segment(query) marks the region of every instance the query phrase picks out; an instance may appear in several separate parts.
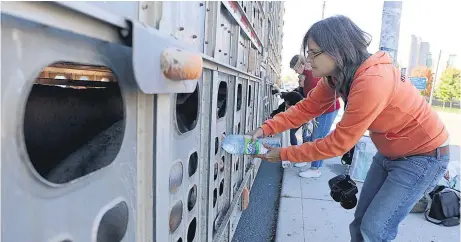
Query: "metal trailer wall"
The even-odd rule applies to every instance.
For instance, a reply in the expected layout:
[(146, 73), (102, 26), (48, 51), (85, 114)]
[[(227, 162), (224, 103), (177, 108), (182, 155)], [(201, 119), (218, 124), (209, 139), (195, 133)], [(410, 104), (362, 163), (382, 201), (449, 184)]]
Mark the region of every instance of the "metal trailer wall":
[[(221, 2), (2, 2), (2, 67), (2, 118), (1, 203), (2, 241), (231, 241), (242, 212), (242, 192), (251, 187), (259, 168), (261, 160), (226, 154), (220, 147), (224, 134), (247, 133), (259, 126), (277, 106), (279, 100), (271, 94), (274, 84), (280, 85), (283, 15), (283, 2)], [(35, 79), (46, 66), (61, 61), (108, 67), (116, 77), (120, 91), (112, 85), (96, 90), (70, 90), (55, 87), (41, 88), (34, 85)], [(196, 52), (203, 57), (203, 72), (199, 79), (174, 81), (168, 79), (161, 73), (159, 56), (167, 47)], [(71, 142), (83, 135), (93, 135), (77, 146)], [(41, 172), (42, 163), (47, 163), (52, 171)], [(36, 161), (31, 146), (42, 157)], [(102, 129), (90, 132), (96, 124)]]

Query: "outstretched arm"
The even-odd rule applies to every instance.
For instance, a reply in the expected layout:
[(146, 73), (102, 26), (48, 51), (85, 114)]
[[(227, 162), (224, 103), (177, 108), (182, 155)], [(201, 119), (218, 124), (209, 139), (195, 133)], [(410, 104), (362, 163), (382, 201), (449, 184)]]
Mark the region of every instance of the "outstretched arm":
[(279, 133), (289, 129), (299, 127), (305, 123), (320, 115), (335, 103), (335, 98), (334, 91), (329, 86), (326, 79), (322, 79), (315, 88), (308, 93), (306, 98), (299, 102), (295, 105), (290, 107), (287, 111), (277, 114), (271, 120), (267, 120), (261, 127), (263, 130), (265, 136)]
[(283, 104), (280, 104), (278, 108), (271, 113), (270, 116), (273, 117), (278, 114), (284, 111), (285, 109), (285, 103), (281, 103)]
[(337, 125), (335, 130), (329, 135), (322, 139), (318, 139), (312, 142), (307, 142), (300, 146), (291, 146), (280, 149), (280, 156), (282, 160), (286, 160), (294, 162), (310, 162), (334, 157), (342, 155), (352, 148), (359, 140), (372, 123), (388, 104), (393, 95), (394, 84), (390, 83), (382, 84), (388, 81), (379, 76), (366, 76), (355, 80), (352, 85), (348, 100), (347, 108), (341, 120)]

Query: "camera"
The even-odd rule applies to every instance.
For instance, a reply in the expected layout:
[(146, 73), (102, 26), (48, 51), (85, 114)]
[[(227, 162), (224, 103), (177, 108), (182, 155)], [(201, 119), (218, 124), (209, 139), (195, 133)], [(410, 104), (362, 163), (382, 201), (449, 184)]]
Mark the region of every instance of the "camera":
[(330, 188), (330, 195), (336, 202), (340, 202), (341, 206), (346, 209), (351, 209), (355, 207), (357, 203), (357, 199), (356, 195), (358, 191), (356, 184), (350, 177), (349, 175), (339, 175), (331, 179), (330, 179), (328, 183)]

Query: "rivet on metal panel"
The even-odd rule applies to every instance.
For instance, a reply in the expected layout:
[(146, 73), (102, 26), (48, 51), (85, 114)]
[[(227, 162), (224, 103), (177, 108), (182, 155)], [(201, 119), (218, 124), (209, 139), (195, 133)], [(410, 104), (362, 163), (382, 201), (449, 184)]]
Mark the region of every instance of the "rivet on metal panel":
[(218, 51), (219, 52), (221, 52), (220, 48)]
[(228, 33), (231, 33), (230, 29), (229, 31), (228, 29)]
[(179, 49), (175, 48), (168, 48), (162, 52), (160, 59), (161, 65), (160, 67), (162, 71), (166, 78), (176, 81), (185, 80), (196, 80), (201, 76), (202, 72), (203, 64), (203, 60), (201, 56), (197, 54)]
[(205, 41), (205, 44), (208, 44), (208, 41)]
[(205, 10), (208, 12), (211, 10), (208, 8)]
[(197, 38), (197, 35), (193, 35), (192, 38), (195, 39)]
[(225, 53), (223, 54), (226, 56), (229, 54)]
[(143, 4), (142, 7), (143, 11), (144, 10), (148, 8), (148, 5), (147, 4)]
[(199, 2), (199, 5), (200, 7), (205, 5), (201, 2), (200, 4)]
[(224, 24), (221, 24), (221, 27), (224, 27)]
[(180, 27), (179, 30), (182, 31), (184, 30), (184, 27)]

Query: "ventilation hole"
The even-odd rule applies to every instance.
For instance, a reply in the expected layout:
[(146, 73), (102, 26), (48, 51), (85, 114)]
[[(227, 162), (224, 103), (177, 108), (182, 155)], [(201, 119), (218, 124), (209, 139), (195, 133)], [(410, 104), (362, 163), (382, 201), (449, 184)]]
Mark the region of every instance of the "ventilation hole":
[(176, 119), (178, 128), (181, 133), (185, 133), (194, 129), (198, 123), (199, 89), (198, 83), (195, 90), (193, 93), (181, 93), (176, 95)]
[(169, 182), (170, 193), (174, 193), (178, 190), (182, 183), (183, 177), (183, 166), (182, 162), (178, 161), (172, 167), (170, 171)]
[(216, 205), (217, 199), (217, 189), (215, 188), (213, 192), (213, 209)]
[(218, 175), (218, 164), (219, 163), (215, 162), (214, 167), (214, 180), (216, 180)]
[(253, 86), (249, 85), (248, 94), (248, 105), (246, 106), (250, 106), (251, 105), (252, 97), (252, 87)]
[[(23, 124), (25, 144), (30, 161), (37, 173), (50, 182), (60, 184), (66, 183), (96, 171), (111, 164), (120, 150), (124, 134), (124, 106), (120, 88), (112, 71), (108, 67), (83, 65), (72, 63), (58, 62), (43, 69), (32, 87), (26, 103)], [(82, 81), (80, 76), (89, 76), (88, 80)], [(105, 77), (109, 82), (100, 82)]]
[(223, 194), (224, 188), (224, 179), (222, 179), (220, 183), (219, 190), (219, 195), (221, 196)]
[(190, 190), (188, 196), (188, 211), (192, 211), (192, 210), (195, 206), (197, 199), (197, 187), (195, 184)]
[(129, 214), (128, 206), (125, 202), (121, 202), (106, 212), (102, 218), (99, 224), (97, 232), (97, 242), (108, 242), (121, 241), (125, 235), (128, 226)]
[(220, 219), (221, 213), (217, 213), (216, 217), (214, 218), (213, 225), (213, 232), (216, 232), (218, 230), (220, 223)]
[(182, 238), (180, 238), (176, 241), (178, 242), (182, 242), (183, 241)]
[(198, 156), (197, 152), (193, 152), (195, 153), (192, 153), (189, 159), (188, 170), (189, 177), (193, 176), (195, 173), (197, 169), (198, 165)]
[(215, 155), (217, 155), (219, 150), (219, 139), (217, 136), (215, 139)]
[(196, 234), (197, 222), (195, 217), (190, 223), (188, 228), (187, 235), (187, 240), (188, 242), (192, 242), (194, 239)]
[(238, 84), (237, 93), (237, 111), (241, 110), (242, 102), (242, 84)]
[(225, 167), (224, 165), (225, 159), (226, 158), (222, 157), (219, 163), (219, 166), (220, 172), (223, 172)]
[(240, 161), (241, 160), (237, 159), (236, 166), (235, 170), (238, 171), (239, 169), (239, 165)]
[(238, 123), (237, 128), (237, 133), (240, 134), (241, 132), (241, 127), (240, 123)]
[(170, 232), (173, 233), (179, 226), (181, 222), (182, 218), (183, 206), (182, 201), (178, 201), (173, 207), (170, 212), (169, 219), (169, 224)]
[(227, 99), (227, 83), (223, 81), (221, 81), (219, 85), (218, 91), (217, 110), (217, 115), (218, 119), (224, 117), (226, 113)]

